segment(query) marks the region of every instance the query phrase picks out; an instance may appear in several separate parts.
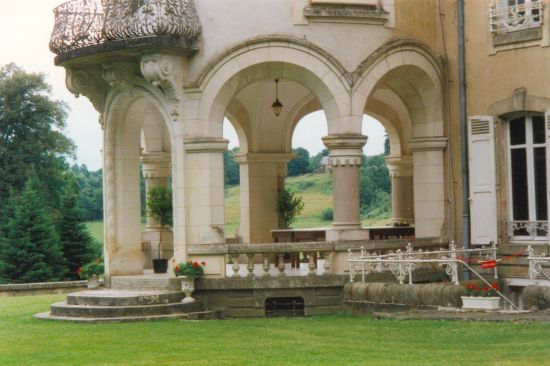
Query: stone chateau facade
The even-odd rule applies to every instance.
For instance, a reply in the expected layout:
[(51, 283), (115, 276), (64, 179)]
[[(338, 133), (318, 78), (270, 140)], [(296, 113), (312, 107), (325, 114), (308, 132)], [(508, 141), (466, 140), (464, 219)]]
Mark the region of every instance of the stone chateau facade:
[[(145, 234), (140, 228), (140, 167), (149, 187), (171, 183), (174, 194), (174, 236), (163, 245), (164, 255), (179, 262), (188, 259), (206, 260), (208, 277), (225, 277), (229, 251), (224, 234), (224, 199), (223, 154), (229, 142), (222, 137), (223, 118), (228, 117), (238, 134), (241, 181), (241, 245), (273, 242), (271, 231), (279, 226), (274, 199), (284, 184), (294, 128), (303, 116), (320, 109), (326, 114), (328, 133), (322, 141), (329, 150), (334, 192), (334, 220), (326, 235), (326, 269), (341, 274), (345, 269), (346, 241), (369, 240), (369, 230), (360, 226), (358, 173), (362, 148), (369, 139), (361, 134), (363, 114), (374, 117), (386, 127), (392, 151), (387, 160), (391, 177), (394, 223), (414, 225), (416, 240), (436, 243), (463, 242), (463, 173), (469, 172), (470, 234), (472, 245), (498, 242), (501, 249), (532, 244), (548, 247), (550, 108), (550, 2), (546, 0), (466, 0), (464, 4), (466, 103), (461, 109), (458, 0), (73, 0), (55, 8), (56, 22), (51, 42), (56, 64), (66, 69), (68, 89), (89, 99), (99, 114), (104, 134), (105, 256), (107, 277), (142, 274), (155, 250), (148, 243), (159, 226), (149, 217)], [(278, 116), (273, 111), (276, 87), (283, 107)], [(461, 117), (467, 115), (465, 139), (461, 139)], [(467, 152), (468, 169), (464, 171), (460, 154)], [(508, 276), (517, 275), (522, 268), (509, 267)], [(324, 251), (322, 242), (310, 252)], [(268, 258), (265, 244), (260, 254)], [(249, 249), (250, 264), (255, 252)]]

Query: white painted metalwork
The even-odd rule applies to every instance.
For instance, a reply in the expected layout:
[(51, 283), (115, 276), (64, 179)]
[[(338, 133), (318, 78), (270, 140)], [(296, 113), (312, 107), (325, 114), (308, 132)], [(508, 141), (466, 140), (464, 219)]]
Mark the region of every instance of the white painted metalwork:
[(519, 238), (524, 239), (526, 238), (546, 240), (548, 233), (548, 221), (508, 221), (508, 234), (509, 238)]
[[(468, 260), (462, 257), (467, 257), (471, 254), (476, 254), (481, 260), (497, 260), (497, 246), (493, 242), (490, 247), (484, 247), (473, 249), (457, 249), (455, 243), (451, 242), (448, 250), (425, 251), (419, 250), (415, 252), (411, 244), (408, 244), (405, 252), (398, 250), (394, 253), (385, 254), (375, 253), (366, 253), (363, 247), (358, 255), (354, 256), (351, 250), (348, 251), (348, 260), (350, 275), (350, 282), (353, 282), (357, 273), (361, 273), (361, 280), (364, 282), (369, 273), (376, 272), (381, 272), (385, 269), (390, 270), (394, 275), (401, 285), (408, 276), (409, 285), (413, 283), (413, 271), (416, 266), (422, 264), (435, 264), (445, 268), (446, 273), (450, 276), (453, 283), (459, 284), (458, 277), (458, 263), (464, 264)], [(494, 277), (498, 278), (496, 267), (494, 273)]]
[(491, 33), (498, 33), (511, 32), (530, 28), (539, 27), (543, 24), (543, 20), (544, 0), (527, 0), (523, 3), (510, 6), (509, 7), (507, 2), (503, 3), (497, 0), (493, 0), (489, 10), (489, 25)]
[[(467, 263), (469, 254), (477, 254), (478, 261), (485, 260), (497, 262), (497, 246), (495, 242), (492, 242), (490, 247), (484, 246), (480, 248), (472, 249), (457, 249), (454, 241), (449, 244), (449, 250), (442, 249), (435, 251), (414, 251), (410, 242), (407, 246), (406, 255), (399, 250), (395, 253), (382, 255), (374, 253), (373, 254), (367, 253), (362, 247), (358, 256), (353, 256), (351, 250), (348, 250), (348, 261), (350, 273), (350, 282), (353, 282), (358, 271), (361, 271), (362, 282), (364, 282), (369, 272), (375, 271), (380, 272), (387, 268), (391, 270), (399, 281), (402, 285), (408, 274), (409, 284), (413, 283), (412, 268), (417, 264), (436, 264), (445, 267), (446, 273), (450, 275), (453, 283), (459, 286), (458, 275), (458, 264), (461, 264), (471, 271), (474, 275), (488, 286), (492, 287), (489, 282)], [(495, 289), (495, 292), (514, 309), (519, 310), (516, 305), (499, 291)], [(498, 278), (497, 270), (495, 266), (494, 273), (494, 279)]]
[(55, 17), (55, 23), (50, 42), (51, 51), (58, 54), (72, 50), (103, 43), (108, 41), (157, 36), (169, 36), (185, 38), (191, 40), (195, 39), (201, 34), (201, 25), (193, 0), (72, 0), (56, 7), (54, 11)]
[(547, 274), (543, 272), (543, 265), (550, 265), (550, 257), (544, 254), (536, 255), (532, 246), (528, 246), (528, 257), (527, 257), (529, 265), (529, 276), (531, 280), (536, 280), (539, 275), (541, 275), (550, 281), (550, 277)]

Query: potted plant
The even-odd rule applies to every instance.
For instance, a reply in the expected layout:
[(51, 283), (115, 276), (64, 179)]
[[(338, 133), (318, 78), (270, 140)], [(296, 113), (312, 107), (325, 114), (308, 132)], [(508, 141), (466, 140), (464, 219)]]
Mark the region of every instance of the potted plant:
[(154, 218), (158, 222), (160, 226), (158, 248), (158, 255), (156, 259), (153, 259), (153, 268), (155, 273), (166, 273), (168, 266), (168, 260), (162, 258), (161, 250), (162, 244), (162, 234), (165, 227), (167, 226), (171, 227), (173, 223), (172, 194), (171, 189), (165, 186), (156, 186), (149, 189), (147, 195), (147, 207), (149, 215)]
[(190, 261), (185, 263), (180, 263), (174, 267), (174, 272), (177, 278), (181, 279), (182, 290), (186, 295), (182, 302), (183, 303), (190, 303), (195, 302), (195, 299), (191, 296), (194, 291), (194, 283), (196, 278), (201, 278), (204, 274), (204, 267), (207, 263), (205, 262)]
[(485, 284), (479, 288), (475, 282), (469, 282), (464, 285), (466, 296), (461, 297), (463, 304), (462, 308), (469, 310), (496, 310), (500, 309), (500, 298), (496, 292), (500, 290), (500, 286), (495, 282), (489, 286)]
[(285, 188), (280, 190), (278, 195), (277, 202), (277, 212), (279, 216), (279, 223), (282, 228), (289, 228), (292, 223), (296, 221), (297, 216), (300, 214), (304, 207), (304, 203), (302, 197), (289, 190)]
[(89, 263), (85, 264), (77, 269), (77, 272), (80, 278), (87, 279), (88, 283), (87, 287), (90, 289), (95, 289), (99, 287), (99, 277), (104, 275), (104, 264), (102, 258), (96, 258), (95, 260)]

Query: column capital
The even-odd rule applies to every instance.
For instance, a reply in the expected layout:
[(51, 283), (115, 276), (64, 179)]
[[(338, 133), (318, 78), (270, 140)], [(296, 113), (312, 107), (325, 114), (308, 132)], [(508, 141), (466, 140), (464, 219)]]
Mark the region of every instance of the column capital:
[(143, 152), (140, 159), (143, 166), (143, 172), (144, 178), (167, 178), (170, 174), (170, 153), (164, 152)]
[(290, 160), (294, 159), (294, 153), (253, 153), (255, 152), (244, 153), (244, 152), (235, 154), (235, 160), (238, 164), (261, 163), (267, 162), (278, 163), (282, 163), (286, 164)]
[(409, 144), (410, 150), (414, 152), (421, 151), (441, 151), (446, 149), (449, 140), (445, 137), (419, 137), (409, 140)]
[(226, 151), (229, 143), (228, 139), (218, 138), (209, 138), (205, 137), (201, 138), (188, 139), (184, 140), (184, 148), (187, 153), (222, 153)]
[(390, 155), (385, 158), (387, 165), (390, 177), (413, 177), (413, 161), (412, 156), (408, 155)]
[(358, 166), (362, 165), (362, 147), (366, 144), (368, 137), (363, 135), (353, 134), (344, 134), (340, 135), (330, 135), (322, 138), (324, 144), (329, 150), (329, 164), (333, 166)]

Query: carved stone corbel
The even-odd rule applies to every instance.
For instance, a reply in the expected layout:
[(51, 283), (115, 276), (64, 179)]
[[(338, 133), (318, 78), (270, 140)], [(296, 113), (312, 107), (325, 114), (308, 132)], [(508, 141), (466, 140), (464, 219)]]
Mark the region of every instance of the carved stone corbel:
[(151, 54), (142, 56), (140, 65), (141, 67), (141, 71), (145, 79), (149, 81), (153, 86), (158, 87), (168, 100), (173, 103), (181, 101), (183, 89), (182, 88), (185, 70), (185, 61), (182, 57), (163, 54)]
[(134, 78), (135, 78), (132, 65), (128, 63), (120, 62), (116, 62), (112, 63), (103, 63), (103, 78), (108, 82), (111, 87), (119, 90), (123, 93), (128, 96), (132, 96), (132, 88), (134, 84)]
[(95, 72), (87, 70), (69, 69), (66, 69), (66, 85), (70, 92), (76, 96), (83, 95), (89, 99), (96, 111), (103, 114), (107, 94), (110, 86), (100, 77), (100, 71)]

